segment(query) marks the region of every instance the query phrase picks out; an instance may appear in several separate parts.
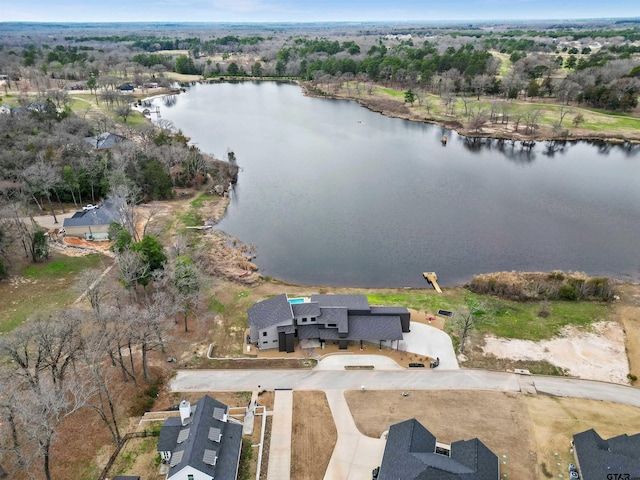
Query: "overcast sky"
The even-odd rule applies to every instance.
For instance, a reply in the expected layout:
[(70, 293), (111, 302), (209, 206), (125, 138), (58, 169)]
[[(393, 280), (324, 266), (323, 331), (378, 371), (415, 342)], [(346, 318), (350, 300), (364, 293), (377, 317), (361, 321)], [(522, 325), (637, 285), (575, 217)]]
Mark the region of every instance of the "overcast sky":
[(151, 21), (174, 22), (306, 22), (329, 21), (407, 21), (537, 19), (562, 19), (636, 17), (640, 16), (640, 0), (441, 0), (124, 0), (0, 0), (0, 21), (72, 22)]

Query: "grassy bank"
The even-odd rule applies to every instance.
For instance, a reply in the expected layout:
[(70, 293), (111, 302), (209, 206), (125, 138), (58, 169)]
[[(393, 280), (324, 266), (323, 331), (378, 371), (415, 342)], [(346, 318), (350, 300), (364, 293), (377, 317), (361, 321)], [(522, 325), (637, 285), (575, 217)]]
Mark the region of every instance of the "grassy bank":
[(112, 261), (98, 254), (91, 254), (81, 257), (54, 256), (49, 261), (38, 264), (25, 265), (15, 276), (8, 280), (0, 282), (0, 332), (9, 332), (36, 314), (48, 315), (69, 305), (80, 295), (73, 288), (79, 273), (86, 269), (105, 266)]
[[(609, 319), (612, 314), (610, 306), (604, 303), (590, 302), (550, 301), (543, 305), (535, 301), (523, 302), (509, 301), (486, 295), (476, 295), (461, 287), (445, 289), (443, 296), (431, 291), (412, 290), (387, 293), (366, 292), (371, 304), (404, 306), (414, 309), (434, 313), (439, 309), (451, 310), (456, 315), (465, 311), (469, 302), (476, 302), (486, 305), (486, 316), (493, 321), (479, 326), (478, 330), (482, 333), (492, 334), (499, 337), (537, 341), (550, 338), (557, 335), (563, 327), (570, 325), (585, 328), (595, 322)], [(541, 309), (545, 310), (546, 317), (540, 316)]]

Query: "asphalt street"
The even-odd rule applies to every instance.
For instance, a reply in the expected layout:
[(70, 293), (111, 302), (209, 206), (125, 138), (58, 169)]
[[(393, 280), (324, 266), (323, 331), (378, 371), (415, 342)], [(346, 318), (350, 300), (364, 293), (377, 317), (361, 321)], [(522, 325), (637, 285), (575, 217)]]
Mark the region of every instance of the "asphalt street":
[(346, 390), (363, 388), (377, 390), (457, 390), (475, 389), (516, 392), (525, 391), (558, 396), (610, 401), (640, 407), (640, 390), (632, 387), (601, 382), (560, 377), (527, 376), (508, 373), (477, 370), (411, 370), (397, 371), (372, 370), (179, 370), (170, 385), (170, 390), (183, 392), (192, 391), (210, 392), (217, 391), (251, 391), (256, 389), (258, 385), (267, 390), (283, 389), (306, 390)]

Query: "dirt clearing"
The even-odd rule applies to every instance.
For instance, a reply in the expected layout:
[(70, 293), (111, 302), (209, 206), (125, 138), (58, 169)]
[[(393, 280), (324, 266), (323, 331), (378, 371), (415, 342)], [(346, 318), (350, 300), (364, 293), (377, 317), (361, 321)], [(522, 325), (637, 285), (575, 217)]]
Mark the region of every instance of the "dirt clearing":
[(337, 433), (331, 412), (324, 392), (316, 391), (296, 391), (293, 395), (293, 409), (291, 478), (298, 480), (322, 480), (323, 478), (337, 440)]
[(593, 428), (605, 439), (626, 433), (630, 435), (640, 433), (640, 411), (635, 407), (600, 401), (539, 396), (521, 396), (522, 401), (527, 407), (534, 431), (537, 448), (538, 462), (541, 474), (540, 479), (555, 477), (559, 478), (560, 473), (566, 475), (568, 464), (574, 462), (570, 444), (573, 435), (584, 431)]
[(455, 391), (409, 391), (409, 396), (403, 397), (402, 392), (374, 391), (351, 391), (344, 393), (357, 426), (361, 433), (377, 438), (391, 425), (414, 417), (436, 436), (438, 441), (445, 443), (477, 437), (495, 453), (500, 459), (501, 474), (507, 473), (508, 477), (517, 479), (538, 478), (536, 447), (533, 437), (532, 423), (525, 405), (519, 395), (501, 392)]
[(585, 379), (606, 381), (615, 383), (628, 384), (629, 365), (625, 349), (625, 333), (622, 325), (616, 322), (599, 322), (592, 325), (592, 331), (584, 331), (570, 326), (563, 328), (560, 336), (547, 340), (536, 342), (525, 340), (496, 338), (492, 336), (486, 336), (483, 352), (499, 358), (507, 358), (515, 360), (547, 361), (561, 368), (569, 375)]

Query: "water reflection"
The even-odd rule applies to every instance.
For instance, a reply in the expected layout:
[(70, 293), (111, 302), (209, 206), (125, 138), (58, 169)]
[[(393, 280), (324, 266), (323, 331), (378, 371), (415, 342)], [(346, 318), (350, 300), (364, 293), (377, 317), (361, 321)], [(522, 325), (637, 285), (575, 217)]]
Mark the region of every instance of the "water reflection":
[[(572, 269), (594, 274), (638, 275), (637, 251), (640, 234), (640, 163), (627, 160), (638, 155), (638, 146), (558, 141), (530, 143), (518, 141), (462, 137), (448, 128), (393, 119), (368, 111), (356, 103), (304, 97), (296, 85), (244, 82), (231, 84), (196, 85), (177, 97), (175, 105), (163, 111), (163, 120), (171, 120), (204, 151), (221, 153), (233, 149), (243, 169), (228, 212), (218, 227), (246, 243), (257, 244), (257, 263), (265, 274), (296, 283), (312, 285), (395, 286), (424, 286), (422, 271), (436, 271), (443, 285), (461, 283), (476, 273), (491, 271)], [(441, 138), (448, 136), (447, 147), (442, 147)]]
[(563, 140), (549, 140), (544, 142), (544, 147), (543, 154), (549, 157), (554, 157), (558, 153), (565, 154), (567, 147), (567, 141)]

